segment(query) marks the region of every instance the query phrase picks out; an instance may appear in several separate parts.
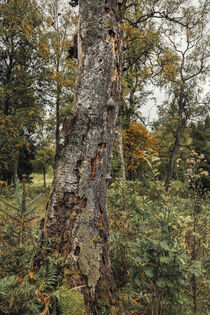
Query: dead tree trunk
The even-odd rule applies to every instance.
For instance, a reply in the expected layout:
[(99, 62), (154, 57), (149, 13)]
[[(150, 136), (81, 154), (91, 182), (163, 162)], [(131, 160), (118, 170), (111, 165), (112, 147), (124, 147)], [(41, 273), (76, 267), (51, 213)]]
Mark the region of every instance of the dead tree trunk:
[(45, 220), (42, 244), (52, 239), (50, 251), (46, 254), (36, 255), (34, 262), (36, 267), (44, 260), (46, 256), (63, 257), (63, 266), (65, 281), (69, 288), (81, 286), (81, 293), (84, 297), (86, 308), (94, 313), (94, 310), (107, 309), (110, 315), (112, 306), (116, 303), (115, 287), (110, 264), (108, 244), (108, 224), (106, 206), (107, 187), (109, 178), (111, 163), (111, 156), (114, 139), (116, 122), (118, 111), (117, 105), (119, 101), (120, 87), (122, 35), (120, 24), (117, 0), (81, 0), (79, 11), (79, 31), (78, 36), (79, 70), (74, 107), (70, 118), (65, 120), (63, 128), (65, 135), (65, 142), (57, 166), (54, 187), (47, 208), (47, 215)]

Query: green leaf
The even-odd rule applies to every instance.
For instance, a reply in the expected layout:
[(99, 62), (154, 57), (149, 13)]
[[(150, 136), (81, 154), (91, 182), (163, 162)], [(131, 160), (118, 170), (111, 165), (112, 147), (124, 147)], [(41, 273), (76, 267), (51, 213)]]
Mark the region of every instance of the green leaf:
[(170, 261), (170, 257), (167, 257), (163, 256), (161, 257), (160, 258), (160, 262), (168, 264)]
[(195, 276), (197, 277), (201, 276), (201, 262), (199, 261), (195, 261), (190, 268), (190, 272)]
[(183, 265), (186, 264), (186, 263), (183, 258), (179, 257), (178, 258), (179, 260)]
[(160, 278), (156, 283), (158, 287), (162, 288), (166, 286), (166, 281), (162, 278)]
[(149, 268), (147, 269), (145, 269), (144, 272), (149, 278), (152, 278), (154, 276), (153, 271), (153, 269)]
[(197, 238), (201, 238), (201, 235), (199, 233), (193, 232), (192, 232), (192, 236), (195, 236)]
[(162, 241), (161, 243), (160, 241), (160, 246), (161, 248), (167, 250), (165, 251), (169, 251), (169, 249), (170, 249), (166, 241)]

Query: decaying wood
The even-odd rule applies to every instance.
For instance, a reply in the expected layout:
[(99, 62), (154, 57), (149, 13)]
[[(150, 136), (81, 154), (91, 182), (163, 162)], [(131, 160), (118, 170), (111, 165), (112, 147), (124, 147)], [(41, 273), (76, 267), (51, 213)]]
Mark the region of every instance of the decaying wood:
[[(63, 275), (69, 288), (81, 285), (81, 292), (84, 296), (86, 307), (92, 310), (107, 308), (111, 314), (111, 306), (117, 303), (113, 278), (110, 264), (108, 242), (109, 237), (106, 207), (106, 200), (108, 180), (110, 176), (111, 156), (114, 139), (120, 89), (121, 57), (122, 42), (118, 6), (116, 0), (80, 0), (79, 17), (78, 49), (79, 59), (79, 70), (74, 108), (73, 110), (76, 114), (67, 119), (64, 125), (66, 137), (64, 145), (57, 167), (54, 187), (47, 208), (47, 214), (44, 225), (43, 243), (52, 239), (51, 248), (47, 255), (58, 257), (63, 257), (63, 270), (69, 270)], [(35, 265), (39, 263), (39, 258), (44, 259), (43, 252), (41, 256), (37, 255), (35, 259)]]

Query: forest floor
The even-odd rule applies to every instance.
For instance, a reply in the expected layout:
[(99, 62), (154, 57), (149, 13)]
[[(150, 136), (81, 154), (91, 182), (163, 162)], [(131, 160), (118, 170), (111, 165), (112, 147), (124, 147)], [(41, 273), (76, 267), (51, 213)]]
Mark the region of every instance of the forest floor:
[[(164, 311), (160, 314), (192, 314), (196, 305), (199, 315), (209, 315), (207, 306), (208, 292), (208, 257), (207, 218), (210, 211), (209, 195), (203, 196), (188, 188), (188, 184), (177, 181), (172, 183), (170, 192), (166, 194), (163, 182), (141, 181), (126, 181), (123, 187), (117, 180), (109, 186), (107, 203), (110, 232), (110, 256), (115, 280), (119, 290), (120, 300), (126, 315), (134, 315), (159, 313), (159, 307)], [(16, 310), (23, 315), (40, 313), (38, 311), (29, 309), (28, 302), (33, 297), (32, 307), (42, 309), (37, 302), (37, 297), (34, 293), (37, 286), (41, 287), (42, 281), (47, 281), (41, 272), (36, 278), (31, 278), (31, 257), (39, 244), (40, 224), (46, 215), (46, 206), (52, 189), (53, 171), (49, 170), (46, 176), (47, 187), (44, 187), (42, 174), (32, 173), (32, 182), (24, 185), (18, 182), (16, 187), (3, 186), (0, 192), (0, 238), (1, 244), (0, 249), (0, 314), (17, 314)], [(17, 269), (23, 282), (17, 282), (14, 292), (13, 288)], [(15, 291), (14, 306), (11, 312), (8, 296), (12, 296)], [(24, 246), (20, 245), (20, 228), (24, 231)], [(26, 194), (25, 203), (23, 208), (23, 186)], [(22, 221), (22, 209), (25, 209), (25, 220)], [(192, 259), (192, 252), (196, 252), (196, 259)], [(192, 299), (195, 290), (197, 295), (196, 300)], [(156, 304), (156, 293), (160, 302)], [(20, 294), (24, 288), (24, 297)], [(57, 292), (57, 286), (53, 292)], [(172, 292), (167, 288), (173, 288)], [(2, 313), (2, 309), (7, 311)], [(44, 294), (48, 294), (47, 290)]]

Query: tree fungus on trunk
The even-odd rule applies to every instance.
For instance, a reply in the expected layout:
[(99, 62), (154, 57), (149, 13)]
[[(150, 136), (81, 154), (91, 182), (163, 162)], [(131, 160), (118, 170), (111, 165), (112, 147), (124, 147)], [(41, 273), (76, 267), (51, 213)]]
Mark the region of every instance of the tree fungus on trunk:
[(42, 235), (42, 244), (51, 243), (48, 252), (44, 250), (44, 246), (36, 256), (34, 260), (35, 267), (41, 265), (47, 257), (62, 257), (62, 267), (63, 277), (68, 288), (81, 287), (80, 292), (84, 298), (86, 309), (93, 311), (105, 308), (111, 314), (111, 307), (117, 304), (116, 292), (110, 264), (108, 241), (109, 236), (106, 203), (107, 187), (109, 179), (116, 122), (118, 111), (118, 103), (120, 91), (122, 36), (117, 0), (81, 0), (79, 7), (78, 51), (79, 69), (74, 105), (71, 117), (65, 120), (64, 128), (65, 136), (65, 142), (57, 164), (54, 186), (47, 207), (47, 212)]

